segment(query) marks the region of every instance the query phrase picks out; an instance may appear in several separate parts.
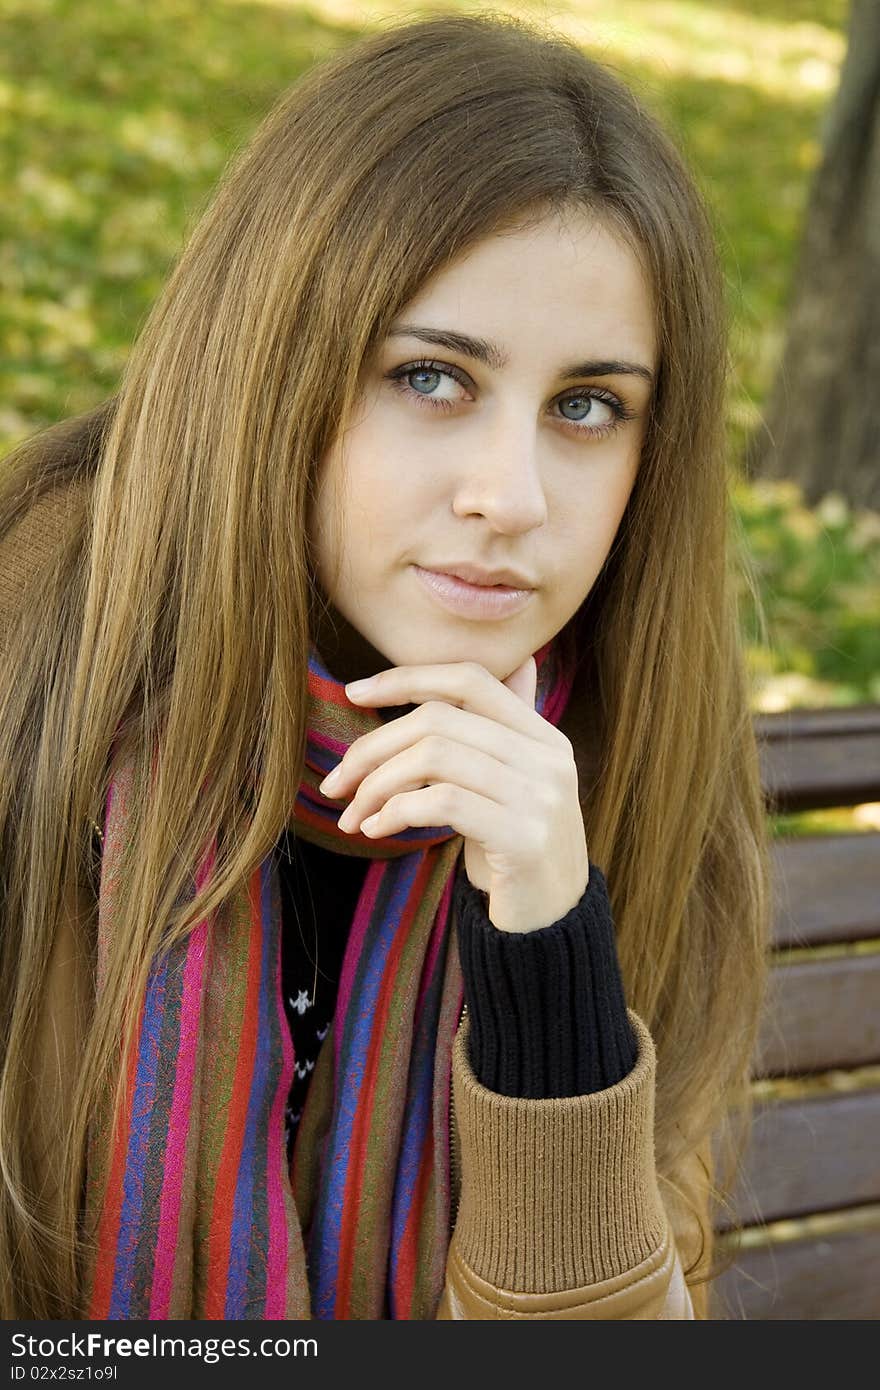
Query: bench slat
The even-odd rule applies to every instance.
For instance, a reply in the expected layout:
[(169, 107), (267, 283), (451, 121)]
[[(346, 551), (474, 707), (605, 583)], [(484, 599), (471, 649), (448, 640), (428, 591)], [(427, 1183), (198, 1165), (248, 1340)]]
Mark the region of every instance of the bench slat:
[(856, 734), (818, 736), (788, 740), (776, 738), (758, 742), (762, 786), (769, 807), (776, 811), (799, 811), (824, 807), (847, 806), (880, 800), (880, 731), (868, 730)]
[[(752, 1140), (745, 1162), (745, 1177), (732, 1199), (738, 1223), (749, 1225), (847, 1205), (880, 1202), (880, 1087), (860, 1091), (828, 1093), (796, 1100), (772, 1102), (755, 1106)], [(719, 1215), (717, 1230), (727, 1229), (729, 1222)]]
[(817, 1072), (839, 1067), (850, 1067), (880, 1062), (880, 951), (869, 955), (811, 961), (776, 966), (770, 973), (767, 1001), (753, 1071), (755, 1077)]
[(754, 715), (753, 724), (757, 738), (770, 740), (837, 735), (845, 736), (861, 733), (880, 733), (880, 704), (864, 704), (855, 706), (831, 707), (812, 709), (799, 709)]
[(818, 835), (778, 839), (771, 843), (772, 869), (774, 896), (774, 942), (777, 946), (818, 944), (880, 936), (880, 831), (850, 834)]
[(880, 1230), (874, 1229), (776, 1243), (768, 1247), (740, 1252), (733, 1267), (714, 1280), (710, 1300), (710, 1316), (715, 1319), (781, 1320), (815, 1319), (820, 1320), (873, 1319), (880, 1317)]

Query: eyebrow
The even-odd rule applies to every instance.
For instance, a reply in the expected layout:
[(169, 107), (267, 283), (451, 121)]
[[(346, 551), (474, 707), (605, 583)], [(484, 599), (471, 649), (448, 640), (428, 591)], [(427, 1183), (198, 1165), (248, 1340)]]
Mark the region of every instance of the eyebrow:
[[(395, 325), (389, 330), (388, 337), (411, 336), (433, 345), (445, 347), (452, 351), (476, 360), (498, 371), (509, 364), (509, 356), (496, 345), (484, 339), (462, 334), (454, 331), (405, 323)], [(590, 359), (563, 367), (558, 375), (560, 379), (566, 380), (589, 376), (633, 375), (641, 377), (654, 385), (654, 372), (642, 363), (608, 359)]]

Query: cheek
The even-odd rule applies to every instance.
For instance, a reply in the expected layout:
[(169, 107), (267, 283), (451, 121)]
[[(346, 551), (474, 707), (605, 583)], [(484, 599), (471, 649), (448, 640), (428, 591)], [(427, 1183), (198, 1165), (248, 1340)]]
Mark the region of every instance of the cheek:
[(617, 458), (613, 467), (592, 472), (581, 488), (569, 493), (561, 507), (557, 537), (559, 553), (568, 556), (567, 574), (571, 576), (568, 597), (584, 586), (591, 586), (605, 562), (614, 542), (633, 487), (637, 465), (628, 458)]
[(425, 450), (410, 449), (399, 431), (382, 431), (351, 456), (348, 479), (351, 514), (362, 525), (371, 527), (373, 540), (381, 536), (398, 549), (413, 540), (413, 528), (436, 513), (438, 496), (442, 486), (442, 470), (425, 457)]
[(625, 510), (638, 473), (641, 455), (641, 439), (631, 437), (625, 443), (621, 441), (609, 454), (607, 468), (604, 472), (598, 492), (599, 512), (605, 525), (615, 530)]

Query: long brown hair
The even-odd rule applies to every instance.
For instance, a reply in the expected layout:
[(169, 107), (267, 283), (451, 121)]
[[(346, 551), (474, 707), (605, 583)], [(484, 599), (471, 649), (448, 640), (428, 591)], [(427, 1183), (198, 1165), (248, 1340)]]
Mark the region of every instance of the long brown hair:
[[(78, 1215), (89, 1117), (106, 1087), (121, 1084), (120, 1046), (130, 1035), (153, 956), (213, 910), (273, 848), (294, 804), (305, 750), (309, 640), (314, 628), (315, 583), (307, 522), (319, 462), (357, 404), (361, 369), (398, 314), (433, 272), (493, 230), (550, 211), (583, 206), (624, 237), (644, 262), (656, 298), (660, 371), (639, 474), (608, 561), (573, 624), (580, 658), (571, 716), (589, 851), (609, 882), (628, 1003), (646, 1022), (657, 1045), (656, 1146), (658, 1172), (673, 1185), (681, 1156), (743, 1106), (764, 986), (769, 889), (764, 815), (732, 580), (737, 555), (729, 515), (723, 413), (727, 350), (721, 281), (707, 212), (675, 147), (623, 83), (563, 38), (509, 17), (447, 14), (385, 28), (314, 68), (279, 100), (233, 163), (193, 230), (129, 357), (117, 394), (93, 413), (33, 436), (3, 463), (0, 539), (33, 498), (65, 481), (81, 482), (67, 532), (33, 600), (14, 626), (0, 688), (2, 906), (0, 1136), (0, 1311), (3, 1317), (82, 1317)], [(34, 1024), (70, 882), (95, 885), (94, 821), (101, 823), (113, 739), (146, 760), (161, 728), (163, 750), (150, 795), (130, 812), (136, 838), (100, 1004), (89, 1014), (57, 1155), (62, 1207), (57, 1220), (35, 1202), (29, 1116)], [(183, 908), (182, 892), (215, 830), (219, 854), (210, 889)]]

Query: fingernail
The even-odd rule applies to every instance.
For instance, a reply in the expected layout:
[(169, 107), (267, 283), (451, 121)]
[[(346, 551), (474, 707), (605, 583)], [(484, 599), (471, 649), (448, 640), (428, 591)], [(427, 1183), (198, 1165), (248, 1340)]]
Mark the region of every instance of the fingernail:
[(323, 792), (330, 789), (339, 784), (341, 777), (340, 769), (337, 767), (331, 771), (319, 785), (319, 790)]
[(372, 681), (368, 678), (348, 683), (344, 686), (347, 695), (356, 697), (363, 693), (371, 685)]

